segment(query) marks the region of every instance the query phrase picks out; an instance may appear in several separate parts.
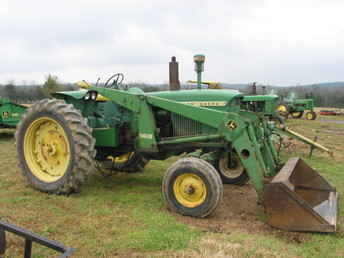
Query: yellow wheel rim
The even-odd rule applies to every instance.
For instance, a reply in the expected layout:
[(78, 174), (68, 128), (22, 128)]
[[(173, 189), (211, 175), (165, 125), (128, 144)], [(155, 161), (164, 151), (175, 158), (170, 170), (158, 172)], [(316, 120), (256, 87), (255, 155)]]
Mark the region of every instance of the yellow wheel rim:
[(48, 183), (56, 181), (62, 177), (67, 171), (70, 159), (70, 145), (64, 129), (57, 121), (49, 117), (41, 117), (32, 122), (26, 131), (24, 138), (24, 156), (27, 164), (32, 174), (40, 180)]
[(280, 105), (277, 107), (277, 111), (279, 112), (283, 112), (283, 113), (288, 111), (285, 105)]
[(173, 189), (175, 197), (179, 203), (186, 207), (192, 208), (196, 207), (200, 205), (205, 201), (207, 193), (206, 187), (204, 181), (197, 175), (190, 173), (186, 173), (177, 177), (173, 185)]
[(307, 113), (306, 117), (307, 117), (308, 120), (312, 120), (313, 116), (313, 114), (311, 113)]
[(301, 116), (301, 112), (294, 112), (290, 114), (293, 116), (291, 117), (297, 118), (297, 117)]

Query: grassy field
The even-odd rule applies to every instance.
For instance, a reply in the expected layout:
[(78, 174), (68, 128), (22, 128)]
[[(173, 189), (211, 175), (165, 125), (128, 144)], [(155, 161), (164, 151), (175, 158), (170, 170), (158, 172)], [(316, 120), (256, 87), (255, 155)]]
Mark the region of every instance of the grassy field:
[[(261, 206), (257, 205), (254, 192), (250, 184), (243, 187), (225, 186), (224, 202), (218, 212), (208, 219), (195, 219), (173, 214), (166, 210), (161, 193), (161, 183), (163, 172), (177, 158), (173, 158), (163, 162), (157, 161), (150, 162), (143, 174), (120, 174), (105, 176), (95, 173), (84, 187), (81, 193), (68, 196), (58, 196), (41, 193), (32, 189), (20, 174), (13, 138), (13, 131), (5, 130), (0, 135), (0, 157), (1, 161), (0, 178), (0, 219), (10, 222), (77, 249), (74, 257), (218, 257), (344, 257), (344, 202), (341, 197), (344, 193), (344, 125), (317, 121), (289, 120), (288, 123), (291, 128), (311, 138), (318, 134), (318, 141), (336, 152), (332, 158), (315, 150), (312, 159), (308, 158), (309, 147), (293, 141), (283, 153), (283, 157), (300, 156), (323, 175), (336, 187), (339, 193), (338, 232), (331, 234), (303, 233), (291, 233), (273, 229), (265, 224)], [(23, 241), (18, 237), (8, 234), (8, 244), (7, 257), (22, 257), (22, 249)], [(53, 257), (55, 253), (41, 246), (33, 245), (34, 257)], [(322, 121), (332, 117), (320, 117)], [(237, 204), (241, 199), (244, 207)]]

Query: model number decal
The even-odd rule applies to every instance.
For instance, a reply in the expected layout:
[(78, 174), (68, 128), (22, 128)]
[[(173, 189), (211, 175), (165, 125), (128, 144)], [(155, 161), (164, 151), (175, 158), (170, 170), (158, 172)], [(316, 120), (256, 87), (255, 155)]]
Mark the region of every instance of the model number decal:
[(184, 102), (182, 103), (188, 104), (194, 106), (204, 107), (215, 106), (226, 106), (227, 104), (227, 102), (225, 101), (201, 101), (199, 102), (193, 101), (191, 102)]
[(151, 134), (144, 133), (140, 133), (139, 136), (141, 138), (149, 139), (153, 139), (153, 135)]

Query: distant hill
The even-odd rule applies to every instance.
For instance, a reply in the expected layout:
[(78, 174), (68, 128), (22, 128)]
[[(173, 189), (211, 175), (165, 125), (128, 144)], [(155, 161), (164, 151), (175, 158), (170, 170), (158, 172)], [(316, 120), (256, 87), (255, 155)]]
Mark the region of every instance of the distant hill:
[[(316, 83), (312, 84), (298, 85), (296, 86), (307, 87), (344, 87), (344, 82), (326, 82), (322, 83)], [(291, 87), (293, 86), (289, 86), (287, 87)]]
[[(333, 82), (315, 83), (311, 84), (295, 85), (284, 86), (274, 85), (268, 85), (269, 88), (281, 88), (300, 87), (344, 87), (344, 81), (342, 82)], [(238, 90), (242, 89), (246, 89), (248, 87), (252, 86), (252, 83), (240, 84), (221, 83), (221, 87), (222, 86), (225, 88), (234, 89), (238, 89)], [(259, 87), (263, 85), (258, 84), (257, 86)]]
[(243, 90), (252, 85), (251, 83), (243, 84), (235, 84), (225, 83), (221, 83), (221, 86), (225, 88), (232, 89)]
[[(315, 88), (313, 87), (322, 88), (329, 88), (344, 87), (344, 81), (342, 82), (333, 82), (315, 83), (311, 84), (295, 85), (284, 86), (276, 85), (268, 85), (267, 88), (277, 88), (275, 89), (284, 88), (302, 87), (309, 88)], [(241, 90), (245, 91), (247, 88), (252, 86), (252, 83), (239, 83), (235, 84), (229, 83), (220, 83), (222, 87), (223, 87), (227, 89), (234, 89)], [(258, 83), (257, 87), (261, 87), (263, 85), (259, 84)]]

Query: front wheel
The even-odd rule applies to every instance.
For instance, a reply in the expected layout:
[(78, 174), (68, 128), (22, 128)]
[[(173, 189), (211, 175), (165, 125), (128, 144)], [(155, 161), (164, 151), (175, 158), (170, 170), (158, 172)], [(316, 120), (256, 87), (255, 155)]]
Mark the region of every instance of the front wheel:
[(306, 119), (309, 120), (315, 120), (317, 116), (315, 112), (314, 111), (310, 111), (306, 113)]
[(50, 99), (44, 99), (32, 105), (23, 116), (16, 132), (15, 138), (20, 165), (21, 170), (23, 174), (34, 188), (44, 192), (60, 194), (66, 194), (74, 192), (79, 192), (82, 185), (93, 168), (93, 159), (95, 155), (94, 145), (95, 141), (92, 136), (92, 132), (80, 112), (71, 105), (66, 103), (62, 100)]
[(213, 213), (219, 204), (223, 194), (223, 185), (220, 177), (214, 167), (205, 161), (197, 158), (182, 158), (169, 167), (163, 179), (162, 191), (166, 202), (169, 209), (180, 214), (195, 217), (205, 217)]

